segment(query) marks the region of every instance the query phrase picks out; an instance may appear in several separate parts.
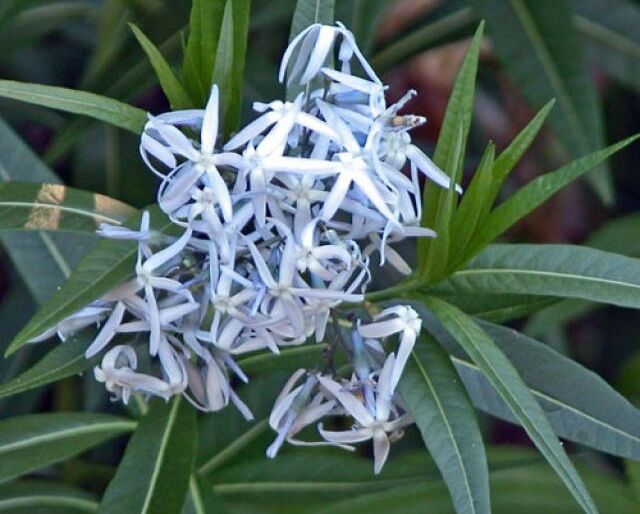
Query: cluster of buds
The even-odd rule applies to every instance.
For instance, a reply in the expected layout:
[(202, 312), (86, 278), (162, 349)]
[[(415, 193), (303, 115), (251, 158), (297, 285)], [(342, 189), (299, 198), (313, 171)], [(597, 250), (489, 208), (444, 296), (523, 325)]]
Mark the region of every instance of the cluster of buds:
[[(236, 360), (242, 354), (265, 350), (277, 353), (284, 347), (302, 344), (309, 340), (326, 341), (326, 324), (342, 303), (361, 303), (371, 278), (370, 261), (389, 264), (405, 275), (412, 270), (391, 245), (407, 237), (432, 237), (435, 233), (420, 226), (421, 213), (420, 174), (446, 188), (450, 181), (411, 140), (408, 130), (425, 122), (423, 117), (398, 114), (416, 92), (410, 91), (396, 103), (387, 106), (385, 87), (360, 52), (351, 33), (341, 25), (312, 25), (290, 42), (281, 64), (280, 79), (302, 90), (292, 100), (253, 104), (258, 116), (223, 145), (219, 140), (219, 92), (214, 85), (206, 109), (178, 111), (149, 117), (140, 144), (142, 159), (159, 178), (158, 205), (176, 227), (176, 237), (152, 231), (146, 212), (137, 231), (104, 224), (99, 232), (102, 237), (135, 240), (139, 248), (134, 277), (36, 339), (43, 340), (57, 332), (62, 339), (81, 328), (98, 323), (99, 332), (86, 351), (87, 358), (104, 354), (94, 376), (117, 398), (127, 402), (133, 392), (165, 398), (181, 394), (202, 411), (217, 411), (232, 402), (248, 420), (253, 416), (231, 386), (232, 377), (249, 382)], [(370, 323), (356, 323), (349, 344), (342, 344), (354, 371), (350, 380), (328, 375), (326, 369), (296, 371), (276, 402), (269, 422), (279, 435), (267, 453), (273, 458), (284, 441), (303, 444), (294, 435), (323, 416), (351, 416), (355, 421), (352, 431), (338, 432), (318, 428), (324, 441), (304, 444), (333, 444), (349, 448), (352, 443), (373, 438), (377, 472), (385, 461), (390, 441), (408, 420), (394, 392), (420, 327), (420, 320), (411, 308), (399, 306), (384, 311)], [(400, 333), (397, 353), (386, 354), (380, 339)], [(113, 344), (115, 337), (128, 339), (126, 344)]]

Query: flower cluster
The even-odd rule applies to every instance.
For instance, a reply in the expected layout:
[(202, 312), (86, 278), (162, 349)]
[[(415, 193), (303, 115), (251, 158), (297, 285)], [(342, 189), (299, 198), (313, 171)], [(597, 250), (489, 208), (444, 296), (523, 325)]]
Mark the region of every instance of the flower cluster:
[[(370, 267), (373, 258), (406, 274), (412, 270), (391, 245), (407, 237), (434, 236), (431, 230), (421, 227), (420, 174), (447, 188), (450, 181), (411, 140), (408, 130), (425, 122), (423, 117), (398, 114), (416, 92), (410, 91), (398, 102), (387, 106), (385, 88), (356, 45), (353, 35), (341, 24), (334, 26), (312, 25), (290, 42), (282, 61), (279, 79), (302, 90), (294, 99), (253, 104), (258, 116), (224, 144), (219, 141), (219, 92), (214, 85), (206, 109), (170, 112), (149, 118), (141, 138), (141, 156), (151, 171), (161, 178), (157, 203), (176, 228), (172, 235), (151, 231), (148, 212), (143, 215), (138, 230), (104, 225), (99, 232), (103, 237), (137, 241), (138, 253), (134, 277), (38, 338), (42, 340), (57, 332), (61, 339), (82, 328), (98, 323), (99, 332), (86, 351), (87, 358), (104, 354), (94, 376), (116, 397), (126, 402), (134, 391), (166, 399), (181, 393), (202, 411), (217, 411), (231, 402), (250, 420), (253, 415), (232, 388), (232, 380), (249, 381), (237, 362), (239, 355), (262, 350), (278, 353), (284, 347), (303, 344), (309, 338), (325, 342), (327, 321), (343, 302), (360, 303), (371, 280)], [(273, 458), (285, 440), (297, 444), (333, 444), (351, 449), (350, 443), (373, 439), (377, 472), (383, 466), (391, 440), (408, 421), (394, 391), (420, 328), (420, 320), (411, 308), (399, 306), (381, 312), (371, 323), (356, 323), (350, 341), (343, 346), (354, 372), (349, 380), (330, 375), (328, 369), (295, 372), (276, 402), (269, 423), (279, 435), (266, 453)], [(327, 430), (320, 424), (321, 443), (304, 443), (294, 438), (301, 429), (328, 415), (353, 417), (354, 428), (345, 432)], [(380, 339), (400, 333), (397, 353), (386, 353)]]

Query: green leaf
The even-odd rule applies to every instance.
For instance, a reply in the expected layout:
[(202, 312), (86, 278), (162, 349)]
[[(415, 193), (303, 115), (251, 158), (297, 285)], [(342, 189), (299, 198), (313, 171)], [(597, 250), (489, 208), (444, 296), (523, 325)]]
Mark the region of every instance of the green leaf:
[[(434, 162), (455, 182), (461, 174), (467, 139), (472, 118), (475, 89), (475, 82), (477, 70), (480, 46), (483, 34), (484, 26), (482, 22), (476, 31), (468, 52), (462, 64), (448, 102), (446, 111), (434, 155)], [(454, 199), (453, 186), (449, 190), (445, 190), (427, 180), (424, 188), (422, 226), (432, 227), (436, 226), (437, 217), (441, 214), (443, 202), (447, 202), (451, 205), (450, 212), (452, 212)], [(427, 238), (421, 238), (418, 243), (418, 265), (420, 272), (423, 276), (427, 271), (428, 262), (433, 254), (431, 248), (432, 244), (443, 245), (445, 243), (435, 243)], [(444, 219), (440, 224), (448, 230), (449, 219)], [(448, 234), (439, 233), (437, 241)]]
[(138, 428), (129, 442), (124, 456), (115, 475), (104, 494), (99, 510), (99, 514), (147, 514), (180, 512), (184, 504), (188, 489), (197, 439), (195, 411), (187, 401), (177, 396), (171, 403), (154, 402), (146, 415), (140, 419)]
[(171, 68), (159, 50), (144, 34), (135, 24), (129, 24), (131, 30), (145, 52), (158, 78), (160, 84), (170, 104), (172, 110), (177, 110), (184, 109), (194, 106), (187, 93)]
[(146, 114), (143, 110), (113, 99), (87, 92), (53, 86), (18, 82), (6, 80), (0, 80), (0, 97), (3, 97), (90, 117), (130, 131), (136, 134), (140, 134), (146, 121)]
[[(640, 215), (634, 213), (614, 219), (604, 224), (591, 234), (584, 244), (590, 247), (632, 257), (640, 257), (640, 247), (636, 235), (640, 230)], [(566, 324), (579, 318), (583, 318), (602, 305), (584, 300), (568, 299), (560, 301), (537, 313), (528, 320), (524, 332), (534, 337), (539, 337), (547, 341), (549, 334), (562, 330)]]
[[(533, 395), (541, 405), (555, 432), (559, 437), (621, 457), (640, 460), (640, 411), (596, 374), (557, 352), (547, 345), (513, 330), (483, 321), (478, 321), (479, 325), (496, 344), (517, 370)], [(435, 326), (434, 330), (440, 342), (446, 346), (472, 400), (477, 407), (493, 415), (512, 422), (517, 422), (509, 408), (499, 396), (479, 367), (441, 328)]]
[(183, 74), (185, 85), (195, 105), (201, 107), (205, 105), (209, 96), (213, 78), (213, 73), (222, 21), (226, 0), (193, 0), (189, 24), (189, 34), (183, 62)]
[(570, 245), (492, 245), (471, 261), (466, 268), (455, 273), (446, 280), (435, 286), (435, 290), (445, 294), (471, 293), (479, 295), (488, 294), (518, 294), (576, 298), (628, 307), (640, 308), (640, 260), (590, 248)]
[[(83, 258), (64, 285), (42, 306), (31, 320), (14, 339), (5, 353), (10, 355), (31, 339), (42, 333), (62, 320), (105, 294), (131, 276), (134, 272), (135, 256), (138, 248), (135, 242), (124, 240), (102, 239), (96, 246), (94, 250)], [(155, 208), (150, 211), (153, 228), (161, 232), (168, 230), (174, 225)], [(130, 219), (125, 225), (133, 228), (139, 226), (139, 216), (135, 215), (134, 219)]]
[(432, 337), (422, 336), (416, 346), (403, 374), (399, 389), (408, 411), (416, 422), (426, 446), (437, 465), (449, 489), (457, 513), (490, 513), (488, 472), (484, 445), (473, 407), (447, 355)]
[(369, 55), (379, 23), (385, 11), (391, 5), (391, 0), (355, 0), (353, 6), (350, 28), (363, 53)]
[[(24, 282), (32, 298), (38, 303), (45, 301), (68, 276), (72, 267), (83, 252), (89, 251), (94, 241), (95, 237), (82, 237), (44, 232), (35, 233), (3, 233), (0, 238), (6, 251)], [(4, 121), (0, 118), (0, 178), (2, 182), (18, 180), (37, 182), (59, 183), (59, 178), (47, 168), (31, 150)]]
[(5, 481), (30, 471), (40, 468), (76, 455), (117, 435), (131, 431), (135, 427), (135, 423), (125, 419), (103, 414), (81, 413), (48, 413), (15, 417), (0, 421), (0, 481)]
[(270, 433), (267, 419), (275, 398), (290, 375), (292, 369), (297, 367), (286, 354), (283, 357), (286, 363), (293, 364), (279, 370), (259, 367), (260, 374), (252, 377), (252, 371), (247, 371), (245, 366), (246, 360), (239, 360), (238, 365), (251, 376), (250, 383), (238, 388), (238, 393), (257, 419), (250, 423), (235, 409), (226, 409), (213, 416), (203, 416), (199, 422), (199, 433), (208, 435), (201, 439), (198, 449), (197, 466), (198, 474), (209, 478), (212, 473), (225, 468), (233, 461), (247, 457), (246, 450), (250, 447), (258, 446), (257, 453), (262, 458), (267, 447), (274, 436)]
[(451, 230), (449, 255), (454, 256), (462, 254), (476, 233), (477, 227), (482, 226), (482, 216), (491, 208), (489, 195), (492, 179), (492, 171), (494, 166), (495, 146), (490, 142), (483, 155), (476, 171), (466, 191), (463, 196), (451, 222)]
[[(553, 473), (541, 463), (496, 471), (491, 474), (492, 504), (492, 514), (552, 514), (580, 514), (580, 510)], [(348, 514), (363, 512), (370, 514), (387, 514), (391, 512), (402, 512), (402, 514), (452, 514), (446, 489), (442, 483), (404, 485), (393, 489), (356, 496), (341, 500), (326, 501), (317, 507), (304, 510), (304, 514)], [(608, 514), (635, 514), (637, 510), (637, 502), (632, 498), (624, 484), (613, 476), (591, 470), (585, 469), (583, 473), (596, 502), (601, 509)], [(529, 454), (509, 447), (509, 453), (517, 454), (522, 458)]]
[(549, 113), (555, 104), (555, 100), (550, 100), (529, 122), (518, 134), (504, 151), (500, 153), (495, 162), (492, 172), (492, 182), (488, 199), (489, 208), (493, 204), (505, 179), (512, 170), (535, 139), (547, 118)]
[(0, 385), (0, 398), (7, 397), (34, 389), (80, 373), (92, 367), (98, 358), (87, 360), (84, 354), (91, 341), (91, 337), (83, 333), (71, 337), (64, 342), (58, 344), (40, 360), (30, 368), (4, 384)]
[(0, 45), (7, 56), (27, 45), (35, 43), (61, 27), (61, 26), (95, 17), (98, 6), (77, 2), (62, 2), (45, 5), (26, 10), (18, 15), (0, 31)]
[(69, 485), (48, 480), (35, 480), (31, 479), (8, 483), (0, 487), (0, 511), (7, 514), (59, 514), (96, 513), (99, 505), (90, 494)]
[(262, 453), (254, 458), (245, 458), (233, 464), (220, 468), (210, 478), (216, 493), (225, 496), (229, 494), (256, 495), (272, 492), (291, 495), (304, 494), (309, 500), (314, 496), (326, 497), (328, 493), (334, 497), (384, 489), (412, 482), (423, 482), (437, 477), (437, 471), (431, 463), (425, 452), (415, 452), (390, 458), (381, 474), (377, 476), (372, 473), (373, 464), (369, 458), (359, 458), (338, 449), (327, 448), (320, 451), (292, 448), (283, 452), (274, 460), (266, 459)]
[(637, 139), (639, 135), (634, 135), (615, 144), (571, 162), (554, 171), (536, 178), (523, 187), (496, 208), (490, 215), (485, 223), (484, 229), (480, 231), (471, 246), (469, 255), (475, 254), (522, 218), (537, 208), (562, 188), (589, 170), (601, 163), (615, 153), (626, 147)]
[(553, 339), (553, 335), (561, 331), (563, 326), (572, 321), (584, 317), (595, 310), (595, 308), (602, 305), (585, 300), (565, 299), (553, 303), (546, 308), (536, 313), (528, 319), (523, 331), (530, 336), (534, 337), (538, 337), (548, 342)]
[(489, 321), (500, 323), (516, 319), (523, 318), (544, 308), (556, 302), (554, 298), (525, 295), (495, 294), (477, 295), (472, 293), (470, 294), (461, 294), (449, 295), (443, 294), (442, 298), (458, 307), (466, 313), (483, 319)]
[(465, 31), (477, 22), (473, 10), (467, 5), (448, 12), (439, 18), (416, 29), (396, 39), (373, 56), (372, 63), (375, 68), (382, 71), (404, 63), (410, 58), (435, 46), (439, 43)]
[(225, 5), (224, 9), (215, 59), (215, 65), (213, 71), (213, 83), (218, 84), (220, 90), (222, 117), (224, 120), (229, 109), (227, 102), (233, 96), (232, 85), (232, 72), (234, 61), (234, 0), (228, 0)]
[(596, 513), (597, 509), (579, 476), (555, 435), (542, 409), (513, 366), (490, 337), (469, 317), (457, 308), (435, 297), (425, 297), (424, 302), (451, 335), (460, 345), (484, 374), (510, 409), (514, 416), (562, 480), (585, 512)]
[[(132, 101), (146, 89), (154, 85), (154, 77), (146, 57), (142, 56), (139, 60), (132, 63), (119, 74), (114, 74), (113, 66), (99, 65), (103, 69), (102, 73), (108, 77), (108, 81), (94, 79), (85, 81), (86, 88), (93, 88), (110, 97), (128, 101)], [(46, 162), (52, 163), (67, 153), (73, 146), (77, 144), (80, 137), (85, 134), (86, 129), (94, 124), (93, 120), (86, 118), (74, 118), (67, 121), (63, 127), (58, 131), (54, 139), (47, 149), (44, 157)], [(165, 55), (177, 54), (180, 49), (181, 33), (174, 33), (159, 45), (159, 50)], [(109, 29), (113, 31), (113, 26), (109, 24)]]
[(640, 231), (640, 213), (633, 213), (628, 215), (619, 217), (609, 221), (604, 224), (591, 234), (585, 243), (587, 246), (632, 257), (640, 257), (640, 242), (636, 236)]
[[(574, 158), (601, 147), (604, 140), (600, 102), (588, 73), (579, 36), (574, 29), (570, 10), (566, 3), (553, 0), (475, 0), (471, 3), (487, 21), (487, 28), (495, 44), (495, 49), (523, 96), (534, 108), (540, 108), (551, 98), (557, 98), (558, 107), (550, 117), (551, 126), (568, 153)], [(609, 173), (601, 172), (591, 176), (593, 186), (603, 199), (608, 202), (612, 201), (613, 190)]]
[(640, 502), (640, 463), (635, 461), (625, 461), (625, 467), (626, 473), (628, 477), (637, 500)]
[(570, 0), (569, 5), (573, 11), (573, 19), (576, 30), (582, 35), (589, 60), (610, 75), (624, 84), (640, 90), (640, 37), (636, 29), (640, 23), (640, 9), (636, 3), (625, 0), (611, 0), (607, 2), (596, 0)]
[(101, 223), (118, 225), (137, 211), (127, 205), (109, 197), (56, 184), (37, 184), (14, 181), (0, 184), (0, 230), (35, 230), (64, 231), (86, 233), (93, 235)]
[(233, 7), (233, 59), (229, 77), (231, 88), (231, 94), (226, 96), (225, 105), (224, 130), (226, 137), (237, 130), (240, 125), (245, 64), (248, 39), (251, 0), (231, 0)]
[[(451, 243), (451, 221), (456, 212), (457, 194), (455, 190), (455, 183), (459, 180), (457, 175), (452, 179), (450, 188), (438, 195), (438, 208), (433, 227), (438, 236), (427, 242), (426, 258), (424, 262), (423, 279), (429, 283), (436, 282), (446, 275), (446, 268), (450, 258), (449, 247)], [(464, 156), (464, 141), (463, 124), (460, 123), (454, 148), (450, 156), (451, 160), (444, 169), (458, 169), (461, 173)], [(435, 186), (426, 181), (425, 190)], [(418, 245), (422, 242), (430, 238), (420, 238)]]
[(211, 486), (203, 479), (198, 477), (194, 474), (191, 475), (189, 486), (189, 495), (184, 509), (182, 514), (226, 514), (228, 511), (222, 499), (216, 494)]
[(296, 6), (292, 20), (289, 37), (289, 41), (293, 40), (297, 35), (309, 26), (316, 23), (326, 24), (330, 25), (334, 23), (334, 18), (335, 0), (297, 0)]

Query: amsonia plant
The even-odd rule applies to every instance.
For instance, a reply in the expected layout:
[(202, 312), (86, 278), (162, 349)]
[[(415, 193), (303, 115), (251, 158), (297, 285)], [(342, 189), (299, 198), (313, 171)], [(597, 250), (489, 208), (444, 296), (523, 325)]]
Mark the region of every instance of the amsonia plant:
[[(536, 178), (496, 206), (502, 184), (542, 128), (553, 101), (536, 114), (512, 143), (500, 152), (490, 143), (465, 191), (461, 186), (483, 27), (480, 23), (457, 77), (432, 159), (412, 141), (411, 131), (427, 119), (403, 112), (417, 92), (411, 90), (394, 103), (348, 27), (333, 18), (333, 1), (297, 1), (290, 41), (276, 73), (287, 93), (269, 102), (253, 102), (251, 121), (240, 127), (241, 88), (248, 32), (249, 0), (194, 0), (181, 73), (177, 75), (148, 37), (134, 25), (130, 27), (148, 57), (172, 110), (156, 115), (92, 93), (0, 80), (0, 95), (92, 117), (138, 134), (141, 160), (158, 179), (157, 203), (139, 211), (114, 199), (50, 183), (7, 182), (0, 187), (1, 231), (97, 233), (100, 239), (7, 347), (7, 356), (43, 346), (51, 349), (32, 366), (0, 386), (0, 398), (17, 395), (83, 372), (105, 386), (107, 396), (124, 404), (127, 416), (84, 412), (27, 415), (0, 421), (0, 480), (7, 481), (5, 496), (24, 505), (103, 513), (336, 512), (357, 509), (385, 512), (399, 501), (411, 512), (508, 513), (510, 481), (527, 482), (541, 513), (547, 498), (563, 498), (562, 483), (584, 513), (610, 512), (607, 495), (591, 493), (558, 438), (627, 459), (640, 461), (640, 412), (596, 375), (530, 337), (501, 325), (567, 298), (640, 308), (640, 260), (604, 251), (572, 245), (493, 244), (500, 235), (562, 188), (634, 141), (636, 135)], [(85, 492), (15, 478), (73, 457), (111, 438), (133, 431), (117, 469), (106, 467), (99, 501)], [(558, 477), (551, 476), (532, 453), (486, 449), (474, 408), (520, 425)], [(406, 451), (407, 440), (419, 432), (427, 452)], [(389, 287), (379, 287), (390, 268), (406, 278)], [(356, 451), (361, 442), (372, 445), (373, 469)], [(615, 512), (630, 512), (624, 486)]]

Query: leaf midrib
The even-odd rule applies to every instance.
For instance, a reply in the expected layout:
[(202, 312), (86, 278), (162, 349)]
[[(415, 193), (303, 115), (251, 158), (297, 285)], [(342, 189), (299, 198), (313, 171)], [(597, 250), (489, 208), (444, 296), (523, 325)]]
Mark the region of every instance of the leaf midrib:
[(51, 204), (35, 202), (5, 201), (0, 201), (0, 208), (4, 207), (24, 209), (48, 209), (71, 213), (79, 216), (93, 219), (97, 222), (100, 221), (116, 225), (122, 225), (122, 221), (94, 211), (84, 210), (81, 209), (58, 204)]
[(409, 477), (385, 480), (346, 482), (323, 481), (307, 482), (242, 482), (220, 483), (214, 484), (213, 488), (216, 493), (223, 494), (253, 493), (270, 492), (326, 492), (327, 490), (338, 491), (347, 491), (367, 489), (378, 489), (382, 487), (393, 487), (404, 484), (421, 482), (425, 480), (424, 476), (420, 477)]
[(575, 14), (574, 20), (578, 29), (585, 34), (590, 36), (606, 45), (622, 51), (640, 60), (640, 44), (631, 38), (626, 36), (622, 33), (616, 32), (605, 26), (583, 16)]
[(563, 84), (563, 81), (556, 67), (552, 57), (545, 45), (543, 39), (540, 35), (528, 9), (522, 0), (509, 0), (516, 15), (520, 20), (524, 29), (537, 53), (541, 63), (548, 73), (549, 79), (558, 93), (557, 96), (564, 106), (575, 133), (580, 139), (586, 149), (589, 145), (584, 132), (584, 128), (581, 120), (570, 97)]
[[(79, 92), (89, 97), (97, 96), (103, 101), (100, 103), (93, 103), (81, 100), (68, 96), (69, 91), (64, 88), (38, 84), (23, 84), (19, 82), (7, 80), (0, 80), (0, 90), (4, 90), (6, 95), (11, 98), (17, 99), (31, 97), (37, 100), (53, 100), (62, 104), (69, 104), (84, 107), (90, 107), (96, 111), (100, 111), (118, 115), (129, 120), (134, 119), (125, 111), (131, 108), (131, 112), (138, 111), (144, 118), (145, 114), (143, 110), (126, 104), (119, 106), (113, 104), (118, 101), (109, 99), (111, 102), (105, 102), (106, 98), (85, 91)], [(41, 92), (34, 91), (33, 87), (42, 88), (46, 88), (51, 91), (64, 92), (65, 96), (58, 96)], [(16, 85), (22, 90), (19, 92), (12, 91), (10, 87), (4, 89), (3, 86)]]
[(103, 432), (132, 430), (136, 426), (135, 422), (121, 421), (112, 421), (92, 424), (92, 425), (76, 427), (65, 429), (38, 435), (7, 444), (0, 444), (0, 454), (12, 452), (47, 442), (65, 438), (71, 436), (78, 436), (91, 434), (93, 433), (98, 434)]
[(146, 514), (151, 503), (155, 489), (157, 485), (159, 475), (170, 435), (177, 418), (177, 412), (180, 406), (181, 399), (177, 398), (173, 403), (170, 411), (167, 417), (167, 421), (165, 427), (160, 443), (160, 447), (158, 451), (149, 484), (143, 505), (139, 514)]
[[(628, 439), (640, 445), (640, 438), (611, 425), (600, 419), (593, 416), (543, 392), (538, 389), (532, 387), (527, 384), (528, 389), (531, 391), (533, 395), (559, 407), (573, 412), (579, 416), (591, 421)], [(454, 355), (450, 355), (451, 360), (456, 363), (480, 373), (483, 373), (478, 366), (468, 361)]]
[(444, 423), (455, 451), (456, 458), (462, 471), (463, 478), (469, 502), (473, 513), (477, 512), (468, 477), (468, 473), (449, 420), (443, 408), (439, 397), (427, 373), (419, 359), (418, 359), (412, 351), (412, 357), (433, 396), (440, 414)]
[(556, 272), (537, 270), (527, 270), (507, 268), (476, 268), (458, 271), (451, 276), (451, 278), (463, 276), (485, 274), (502, 274), (525, 275), (537, 275), (578, 280), (590, 282), (602, 283), (635, 289), (640, 289), (640, 284), (636, 284), (628, 282), (623, 282), (619, 280), (575, 274), (566, 272)]
[[(522, 407), (517, 397), (513, 395), (507, 384), (505, 384), (500, 374), (495, 369), (490, 360), (486, 359), (482, 351), (480, 351), (474, 339), (463, 324), (460, 323), (452, 313), (448, 305), (444, 302), (444, 307), (450, 320), (461, 330), (480, 358), (491, 373), (504, 392), (500, 394), (509, 405), (514, 413), (519, 412), (520, 414), (516, 416), (525, 430), (536, 434), (539, 441), (546, 450), (548, 460), (552, 460), (562, 471), (566, 478), (580, 498), (582, 507), (589, 512), (594, 512), (589, 506), (591, 502), (585, 498), (581, 491), (582, 487), (576, 482), (571, 470), (566, 468), (566, 464), (562, 460), (556, 453), (547, 438), (530, 418), (528, 414)], [(524, 425), (523, 420), (525, 420), (530, 428), (528, 430)]]
[[(59, 366), (51, 369), (47, 372), (39, 375), (35, 378), (27, 381), (16, 382), (13, 387), (3, 390), (4, 384), (0, 387), (0, 398), (4, 398), (25, 390), (25, 384), (28, 384), (29, 382), (42, 383), (42, 380), (46, 384), (49, 376), (55, 375), (62, 370), (69, 367), (73, 367), (78, 361), (85, 360), (84, 354), (80, 354), (75, 358), (66, 362)], [(39, 386), (37, 385), (30, 388), (37, 387)]]
[(39, 507), (43, 506), (66, 507), (80, 509), (92, 513), (97, 512), (98, 508), (98, 504), (91, 500), (79, 498), (66, 497), (57, 495), (37, 495), (32, 496), (25, 496), (14, 498), (0, 499), (0, 510), (25, 507)]

